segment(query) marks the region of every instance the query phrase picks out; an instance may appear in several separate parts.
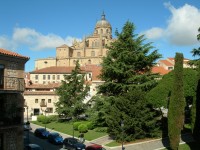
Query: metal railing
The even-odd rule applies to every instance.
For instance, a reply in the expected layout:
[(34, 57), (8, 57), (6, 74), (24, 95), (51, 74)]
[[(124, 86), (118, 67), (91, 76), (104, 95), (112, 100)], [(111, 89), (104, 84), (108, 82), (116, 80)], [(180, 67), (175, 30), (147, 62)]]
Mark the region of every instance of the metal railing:
[(5, 76), (0, 76), (0, 90), (8, 90), (21, 91), (23, 92), (25, 88), (24, 78), (11, 77)]

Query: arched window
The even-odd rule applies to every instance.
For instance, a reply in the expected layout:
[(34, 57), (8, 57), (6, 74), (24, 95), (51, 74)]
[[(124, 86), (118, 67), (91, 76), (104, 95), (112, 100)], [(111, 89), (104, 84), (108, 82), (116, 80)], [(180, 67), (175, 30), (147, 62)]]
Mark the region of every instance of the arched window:
[(81, 57), (81, 53), (79, 52), (77, 52), (77, 57)]
[(91, 56), (94, 57), (95, 55), (95, 51), (91, 51)]
[(91, 60), (89, 58), (88, 63), (89, 64), (91, 64)]
[(107, 28), (106, 33), (109, 33), (109, 30)]
[(101, 29), (101, 34), (103, 34), (103, 29)]

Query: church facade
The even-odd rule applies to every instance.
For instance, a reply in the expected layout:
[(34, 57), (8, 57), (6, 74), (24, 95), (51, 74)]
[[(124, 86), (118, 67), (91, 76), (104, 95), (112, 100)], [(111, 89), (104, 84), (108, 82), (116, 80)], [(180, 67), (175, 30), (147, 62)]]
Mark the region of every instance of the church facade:
[(71, 47), (65, 44), (58, 47), (56, 47), (56, 57), (54, 58), (37, 59), (35, 62), (35, 70), (53, 66), (75, 66), (75, 63), (78, 59), (81, 66), (93, 64), (91, 65), (98, 65), (102, 62), (102, 58), (107, 55), (108, 48), (107, 50), (106, 45), (108, 45), (115, 39), (112, 39), (112, 27), (110, 23), (106, 20), (105, 15), (104, 13), (103, 13), (100, 20), (96, 23), (93, 34), (84, 38), (81, 42), (74, 40), (74, 41)]

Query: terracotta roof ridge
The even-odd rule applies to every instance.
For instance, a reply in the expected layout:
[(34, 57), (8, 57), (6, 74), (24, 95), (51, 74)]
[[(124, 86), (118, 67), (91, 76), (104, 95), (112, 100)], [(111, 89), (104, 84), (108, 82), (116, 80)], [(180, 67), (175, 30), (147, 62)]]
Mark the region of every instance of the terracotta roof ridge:
[(10, 56), (19, 57), (27, 59), (30, 59), (30, 57), (24, 56), (12, 51), (1, 48), (0, 49), (0, 54), (2, 54)]

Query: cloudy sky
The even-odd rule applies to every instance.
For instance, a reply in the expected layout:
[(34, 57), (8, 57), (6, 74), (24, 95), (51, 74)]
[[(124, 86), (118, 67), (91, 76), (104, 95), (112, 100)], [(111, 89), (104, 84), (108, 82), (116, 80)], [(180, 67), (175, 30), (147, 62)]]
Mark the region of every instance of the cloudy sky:
[(34, 61), (37, 59), (51, 57), (55, 57), (55, 53), (56, 47), (64, 44), (71, 45), (74, 39), (81, 40), (86, 36), (93, 33), (96, 22), (101, 19), (101, 15), (104, 10), (106, 18), (112, 26), (113, 32), (113, 38), (116, 28), (120, 32), (126, 21), (130, 21), (134, 23), (136, 27), (135, 34), (145, 34), (147, 39), (146, 42), (152, 42), (155, 47), (162, 55), (164, 60), (168, 57), (174, 57), (176, 52), (182, 52), (185, 58), (194, 59), (191, 54), (191, 50), (200, 46), (200, 42), (198, 42), (196, 38), (200, 24), (200, 5), (199, 0), (173, 0), (169, 1), (161, 0), (142, 0), (138, 1), (134, 0), (16, 0), (0, 0), (0, 47), (9, 50), (14, 51), (22, 55), (30, 57), (30, 59), (26, 64), (26, 71), (34, 71)]

